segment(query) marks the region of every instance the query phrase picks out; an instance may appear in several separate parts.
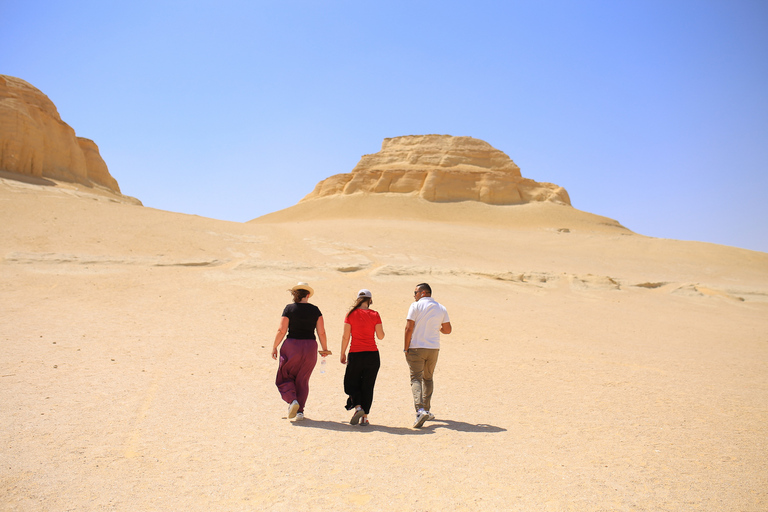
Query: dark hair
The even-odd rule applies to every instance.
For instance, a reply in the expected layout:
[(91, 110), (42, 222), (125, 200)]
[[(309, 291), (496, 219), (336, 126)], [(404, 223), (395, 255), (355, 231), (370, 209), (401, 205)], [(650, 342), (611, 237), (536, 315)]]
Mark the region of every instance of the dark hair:
[(293, 297), (294, 304), (295, 303), (299, 303), (303, 299), (308, 296), (310, 292), (308, 290), (302, 289), (297, 289), (295, 290), (290, 290)]
[(430, 296), (432, 292), (432, 291), (431, 287), (426, 283), (420, 283), (422, 284), (418, 284), (417, 287), (418, 289), (427, 292)]
[(361, 306), (367, 302), (369, 306), (373, 303), (373, 302), (372, 298), (368, 297), (358, 297), (355, 302), (346, 316), (349, 317), (350, 314), (361, 307)]

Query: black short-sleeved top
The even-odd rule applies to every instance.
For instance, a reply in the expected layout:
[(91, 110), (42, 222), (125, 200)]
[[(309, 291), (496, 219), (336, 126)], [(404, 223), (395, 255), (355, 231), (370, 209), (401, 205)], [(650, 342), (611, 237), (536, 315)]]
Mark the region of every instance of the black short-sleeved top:
[(293, 303), (287, 305), (284, 309), (282, 316), (289, 318), (289, 324), (287, 338), (298, 339), (311, 339), (315, 340), (315, 330), (318, 318), (322, 316), (322, 314), (317, 306), (309, 303)]

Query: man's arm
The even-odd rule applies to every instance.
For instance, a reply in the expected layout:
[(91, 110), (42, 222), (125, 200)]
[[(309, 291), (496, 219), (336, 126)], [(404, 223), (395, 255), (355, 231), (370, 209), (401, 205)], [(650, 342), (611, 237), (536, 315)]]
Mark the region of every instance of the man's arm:
[(447, 335), (451, 333), (452, 331), (452, 327), (450, 322), (446, 322), (442, 324), (440, 328), (440, 332)]
[(411, 320), (407, 320), (406, 323), (404, 335), (404, 351), (408, 351), (411, 341), (411, 340), (415, 326), (415, 321)]

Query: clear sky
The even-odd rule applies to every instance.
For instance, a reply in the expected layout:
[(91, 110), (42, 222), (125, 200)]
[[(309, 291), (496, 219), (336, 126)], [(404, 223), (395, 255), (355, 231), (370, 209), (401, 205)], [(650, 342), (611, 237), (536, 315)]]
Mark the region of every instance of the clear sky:
[(242, 222), (295, 204), (323, 178), (351, 170), (363, 154), (378, 152), (385, 137), (433, 133), (478, 137), (508, 154), (521, 168), (522, 176), (566, 187), (576, 208), (616, 219), (630, 229), (648, 236), (719, 243), (768, 252), (768, 0), (666, 0), (328, 1), (0, 0), (0, 73), (20, 77), (46, 93), (78, 135), (94, 140), (123, 193), (139, 198), (147, 207)]

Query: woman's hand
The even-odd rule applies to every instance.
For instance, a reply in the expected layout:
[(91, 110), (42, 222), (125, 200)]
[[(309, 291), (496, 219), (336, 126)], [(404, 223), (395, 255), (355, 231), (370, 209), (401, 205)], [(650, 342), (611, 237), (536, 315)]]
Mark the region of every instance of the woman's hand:
[(343, 351), (340, 356), (340, 360), (341, 364), (346, 364), (347, 360), (346, 355)]
[(272, 353), (272, 358), (277, 361), (278, 351), (277, 347), (274, 347)]

